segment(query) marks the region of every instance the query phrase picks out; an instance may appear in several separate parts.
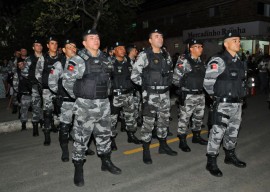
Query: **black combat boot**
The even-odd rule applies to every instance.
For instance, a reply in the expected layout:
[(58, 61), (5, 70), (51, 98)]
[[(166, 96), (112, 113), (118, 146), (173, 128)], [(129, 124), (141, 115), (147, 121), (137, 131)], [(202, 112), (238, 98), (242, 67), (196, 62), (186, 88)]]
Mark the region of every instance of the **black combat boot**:
[(40, 124), (40, 128), (43, 128), (44, 124), (44, 120), (42, 119), (40, 119), (39, 124)]
[(192, 131), (193, 134), (192, 143), (197, 143), (203, 145), (207, 145), (208, 143), (209, 142), (205, 140), (200, 136), (200, 132), (202, 131)]
[(151, 158), (150, 151), (149, 146), (150, 148), (150, 142), (142, 142), (143, 144), (143, 162), (146, 164), (152, 164), (152, 160)]
[(74, 168), (75, 166), (74, 180), (74, 184), (79, 187), (84, 186), (84, 180), (83, 171), (83, 167), (85, 160), (73, 160)]
[(173, 134), (174, 133), (170, 132), (170, 128), (168, 127), (167, 127), (167, 136), (173, 136)]
[(111, 150), (113, 151), (117, 151), (117, 146), (115, 141), (116, 135), (115, 137), (111, 137)]
[(129, 131), (127, 131), (128, 141), (128, 143), (141, 144), (142, 143), (141, 140), (140, 140), (135, 136), (135, 132)]
[(12, 114), (16, 114), (18, 111), (18, 106), (13, 104), (12, 110)]
[(33, 135), (34, 137), (39, 136), (38, 126), (38, 122), (32, 122), (33, 128)]
[(112, 163), (110, 153), (108, 153), (100, 155), (102, 163), (101, 170), (104, 171), (109, 171), (110, 173), (118, 175), (121, 174), (121, 169), (120, 169), (117, 167)]
[(235, 166), (240, 168), (244, 168), (246, 167), (246, 163), (241, 161), (241, 160), (238, 159), (235, 153), (235, 149), (228, 150), (224, 149), (225, 153), (225, 156), (224, 163), (229, 164), (231, 164)]
[(63, 162), (68, 162), (69, 160), (69, 156), (68, 143), (68, 139), (70, 124), (66, 124), (61, 122), (60, 124), (59, 137), (60, 146), (62, 150), (62, 154), (61, 159)]
[(179, 147), (182, 151), (186, 152), (190, 152), (191, 150), (187, 144), (186, 137), (188, 136), (185, 134), (182, 134), (178, 135), (178, 137), (180, 141), (179, 143)]
[(51, 142), (50, 134), (50, 130), (46, 129), (43, 130), (45, 138), (44, 142), (44, 146), (49, 146)]
[(219, 155), (214, 155), (206, 154), (207, 158), (207, 163), (206, 168), (210, 173), (211, 174), (214, 176), (218, 177), (222, 177), (223, 175), (219, 168), (218, 169), (217, 162), (217, 156)]
[(168, 145), (166, 141), (166, 138), (159, 138), (159, 144), (160, 142), (159, 150), (159, 154), (166, 154), (172, 156), (176, 156), (177, 154), (177, 152), (172, 150)]
[(22, 122), (21, 132), (22, 131), (26, 131), (26, 122)]

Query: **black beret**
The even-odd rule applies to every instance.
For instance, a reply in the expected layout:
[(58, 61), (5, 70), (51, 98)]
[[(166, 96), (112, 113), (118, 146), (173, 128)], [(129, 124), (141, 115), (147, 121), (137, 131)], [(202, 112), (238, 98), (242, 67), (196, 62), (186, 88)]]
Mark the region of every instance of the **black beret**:
[(113, 46), (115, 48), (119, 46), (125, 46), (123, 42), (115, 42)]
[(112, 46), (108, 46), (107, 50), (108, 52), (113, 50), (115, 48)]
[(42, 40), (39, 38), (34, 38), (33, 40), (33, 44), (36, 43), (42, 44)]
[(129, 49), (133, 48), (137, 48), (135, 44), (129, 44), (131, 45), (127, 45), (126, 48)]
[(195, 44), (199, 44), (203, 45), (203, 42), (201, 40), (193, 39), (189, 39), (187, 42), (187, 43), (189, 46), (190, 47)]
[(76, 43), (73, 39), (67, 38), (66, 38), (63, 43), (63, 47), (64, 46), (67, 44), (71, 44), (71, 43), (76, 45)]
[(151, 37), (152, 33), (158, 33), (162, 35), (164, 34), (160, 31), (161, 30), (155, 29), (151, 31), (150, 31), (149, 35), (149, 39)]
[(240, 34), (238, 32), (234, 31), (227, 31), (224, 35), (224, 39), (223, 37), (224, 40), (228, 38), (234, 37), (238, 37), (241, 38)]
[(96, 29), (89, 29), (85, 31), (82, 36), (83, 36), (83, 38), (88, 35), (99, 35)]
[(51, 42), (49, 41), (54, 41), (58, 42), (57, 38), (54, 36), (49, 36), (47, 40), (47, 43)]

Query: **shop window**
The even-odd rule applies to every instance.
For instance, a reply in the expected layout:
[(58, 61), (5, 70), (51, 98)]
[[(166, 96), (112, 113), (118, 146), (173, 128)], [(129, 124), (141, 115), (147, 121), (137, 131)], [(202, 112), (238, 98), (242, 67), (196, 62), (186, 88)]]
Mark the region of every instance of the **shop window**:
[(269, 17), (270, 17), (270, 4), (266, 4), (261, 2), (258, 2), (257, 7), (257, 13), (261, 15), (263, 15)]
[(209, 10), (209, 17), (221, 16), (220, 15), (220, 7), (218, 6), (214, 6), (216, 7), (210, 7)]

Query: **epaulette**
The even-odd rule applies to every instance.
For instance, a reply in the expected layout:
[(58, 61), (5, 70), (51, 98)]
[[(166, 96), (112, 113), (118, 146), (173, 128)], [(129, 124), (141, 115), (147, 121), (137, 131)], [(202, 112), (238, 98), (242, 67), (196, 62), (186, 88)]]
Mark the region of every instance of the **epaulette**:
[(89, 56), (81, 50), (79, 52), (78, 50), (78, 54), (84, 61), (85, 59), (85, 61), (89, 59)]

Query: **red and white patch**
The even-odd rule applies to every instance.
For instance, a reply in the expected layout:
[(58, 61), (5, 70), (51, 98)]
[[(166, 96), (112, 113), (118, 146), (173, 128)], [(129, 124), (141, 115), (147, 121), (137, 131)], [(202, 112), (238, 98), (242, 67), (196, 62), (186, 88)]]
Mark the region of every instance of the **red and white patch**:
[(214, 70), (218, 70), (218, 64), (214, 63), (211, 64), (211, 69)]
[(177, 64), (178, 68), (183, 68), (183, 64), (182, 63), (178, 63), (180, 64)]
[(54, 74), (54, 70), (52, 70), (51, 69), (50, 74)]
[(74, 66), (73, 65), (69, 65), (68, 68), (69, 71), (74, 71)]

